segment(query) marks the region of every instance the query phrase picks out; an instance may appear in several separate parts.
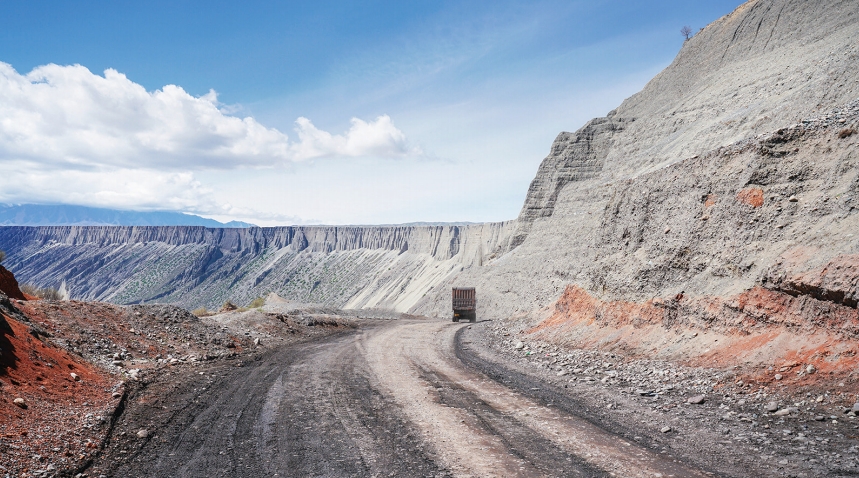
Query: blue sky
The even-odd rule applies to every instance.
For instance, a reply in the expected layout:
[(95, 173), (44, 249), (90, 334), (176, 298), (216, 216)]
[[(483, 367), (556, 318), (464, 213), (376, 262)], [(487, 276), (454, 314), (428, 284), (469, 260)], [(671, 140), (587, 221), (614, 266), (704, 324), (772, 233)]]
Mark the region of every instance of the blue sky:
[(268, 225), (291, 223), (368, 224), (422, 221), (489, 221), (515, 218), (536, 169), (558, 132), (576, 130), (592, 117), (604, 115), (670, 63), (682, 44), (679, 28), (689, 24), (695, 31), (739, 6), (739, 1), (429, 2), (152, 2), (0, 2), (0, 62), (7, 64), (0, 81), (0, 139), (0, 161), (9, 173), (0, 182), (0, 202), (68, 203), (129, 209), (171, 209)]

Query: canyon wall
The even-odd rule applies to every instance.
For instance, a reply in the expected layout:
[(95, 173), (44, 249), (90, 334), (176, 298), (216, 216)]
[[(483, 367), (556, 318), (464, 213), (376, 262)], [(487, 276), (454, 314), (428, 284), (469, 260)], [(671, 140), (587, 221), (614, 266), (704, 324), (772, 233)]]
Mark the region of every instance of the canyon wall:
[(462, 269), (478, 265), (494, 251), (506, 248), (511, 228), (510, 222), (462, 226), (374, 227), (295, 227), (228, 229), (211, 229), (200, 227), (98, 227), (76, 226), (50, 227), (0, 227), (0, 249), (8, 251), (7, 264), (22, 281), (42, 286), (60, 287), (64, 283), (72, 298), (120, 303), (167, 302), (190, 307), (216, 307), (228, 299), (241, 304), (272, 292), (297, 301), (326, 303), (343, 307), (375, 307), (408, 310), (438, 282), (459, 273)]

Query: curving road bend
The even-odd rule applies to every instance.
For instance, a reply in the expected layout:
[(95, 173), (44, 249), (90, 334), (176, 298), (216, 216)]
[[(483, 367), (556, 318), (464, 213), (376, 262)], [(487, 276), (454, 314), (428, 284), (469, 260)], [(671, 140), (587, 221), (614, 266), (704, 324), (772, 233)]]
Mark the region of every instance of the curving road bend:
[[(303, 476), (535, 476), (697, 477), (709, 475), (613, 434), (576, 415), (572, 408), (549, 405), (516, 380), (495, 381), (461, 359), (469, 354), (459, 335), (466, 325), (439, 321), (387, 321), (363, 324), (360, 329), (311, 342), (283, 347), (240, 367), (222, 365), (137, 396), (120, 419), (110, 443), (90, 471), (111, 476)], [(148, 420), (155, 433), (141, 441), (132, 432)], [(494, 364), (496, 377), (505, 373), (502, 365)]]

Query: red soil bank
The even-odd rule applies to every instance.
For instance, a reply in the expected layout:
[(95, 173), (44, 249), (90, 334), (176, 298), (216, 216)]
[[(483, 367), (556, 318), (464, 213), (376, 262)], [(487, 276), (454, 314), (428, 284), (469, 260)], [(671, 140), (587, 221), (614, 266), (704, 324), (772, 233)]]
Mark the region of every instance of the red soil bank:
[(859, 391), (859, 312), (855, 305), (859, 258), (841, 255), (823, 268), (800, 274), (778, 274), (763, 287), (757, 286), (738, 295), (727, 297), (712, 296), (656, 298), (643, 302), (598, 299), (577, 285), (568, 286), (551, 315), (526, 332), (537, 339), (566, 346), (618, 351), (628, 355), (674, 360), (693, 366), (722, 367), (741, 366), (741, 372), (759, 382), (774, 381), (778, 372), (786, 385), (838, 386), (842, 391)]
[[(113, 392), (119, 390), (118, 381), (83, 360), (52, 344), (34, 327), (6, 315), (0, 315), (7, 326), (0, 333), (0, 452), (5, 472), (14, 476), (22, 476), (52, 466), (57, 469), (74, 469), (97, 449), (105, 434), (110, 416), (120, 400), (112, 396)], [(14, 403), (18, 398), (25, 400), (25, 408)]]
[(17, 281), (12, 273), (0, 265), (0, 292), (1, 292), (11, 298), (21, 300), (26, 300), (24, 295), (20, 289)]

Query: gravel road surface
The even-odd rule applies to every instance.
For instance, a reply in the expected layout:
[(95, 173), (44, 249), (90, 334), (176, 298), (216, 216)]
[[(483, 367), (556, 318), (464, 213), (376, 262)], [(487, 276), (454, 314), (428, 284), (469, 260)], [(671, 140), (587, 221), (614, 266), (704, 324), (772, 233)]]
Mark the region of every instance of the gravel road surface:
[(91, 476), (172, 476), (195, 477), (230, 476), (509, 476), (705, 476), (710, 475), (619, 436), (576, 413), (574, 405), (556, 406), (544, 398), (552, 390), (542, 390), (539, 381), (520, 380), (514, 372), (506, 380), (503, 364), (492, 364), (492, 373), (485, 375), (486, 363), (474, 364), (469, 342), (456, 333), (468, 325), (437, 321), (364, 321), (359, 328), (307, 342), (278, 347), (249, 358), (226, 360), (193, 368), (173, 370), (132, 391), (102, 454), (86, 472)]

